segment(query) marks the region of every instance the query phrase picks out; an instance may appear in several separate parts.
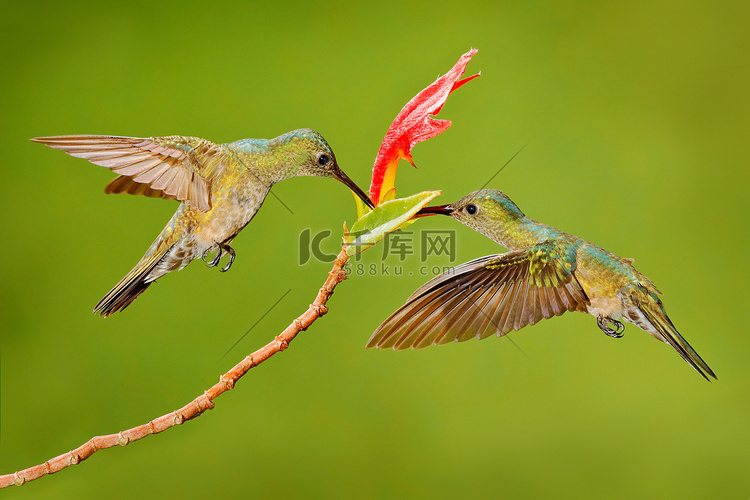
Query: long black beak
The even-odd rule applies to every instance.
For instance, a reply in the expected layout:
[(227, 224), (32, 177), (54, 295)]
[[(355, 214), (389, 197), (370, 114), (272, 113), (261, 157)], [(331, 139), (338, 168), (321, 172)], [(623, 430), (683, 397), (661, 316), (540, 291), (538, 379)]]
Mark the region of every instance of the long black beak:
[(335, 173), (334, 171), (334, 177), (343, 183), (353, 191), (370, 209), (374, 209), (375, 206), (366, 193), (352, 180), (339, 168)]
[(432, 215), (451, 215), (454, 209), (449, 205), (441, 205), (439, 206), (432, 206), (423, 208), (413, 217), (420, 217)]

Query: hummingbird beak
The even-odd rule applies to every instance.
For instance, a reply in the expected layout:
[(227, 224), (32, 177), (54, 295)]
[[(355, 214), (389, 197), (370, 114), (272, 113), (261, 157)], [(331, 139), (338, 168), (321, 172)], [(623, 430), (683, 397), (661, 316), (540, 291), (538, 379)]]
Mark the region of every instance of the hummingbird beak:
[(441, 205), (439, 206), (432, 206), (423, 208), (413, 217), (422, 217), (432, 215), (451, 215), (454, 210), (450, 205)]
[(374, 209), (375, 207), (373, 203), (365, 192), (351, 179), (339, 168), (333, 174), (334, 178), (335, 178), (343, 183), (353, 191), (370, 209)]

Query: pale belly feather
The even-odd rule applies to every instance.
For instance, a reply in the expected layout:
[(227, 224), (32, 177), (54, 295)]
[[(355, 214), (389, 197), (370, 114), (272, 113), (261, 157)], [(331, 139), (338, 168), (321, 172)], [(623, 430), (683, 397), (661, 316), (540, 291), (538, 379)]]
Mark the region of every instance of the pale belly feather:
[(162, 235), (162, 241), (167, 245), (169, 239), (176, 240), (148, 277), (147, 281), (152, 281), (169, 272), (182, 269), (193, 260), (202, 258), (206, 251), (220, 244), (228, 245), (233, 239), (253, 218), (262, 204), (271, 187), (254, 182), (212, 193), (212, 210), (203, 213), (182, 204)]

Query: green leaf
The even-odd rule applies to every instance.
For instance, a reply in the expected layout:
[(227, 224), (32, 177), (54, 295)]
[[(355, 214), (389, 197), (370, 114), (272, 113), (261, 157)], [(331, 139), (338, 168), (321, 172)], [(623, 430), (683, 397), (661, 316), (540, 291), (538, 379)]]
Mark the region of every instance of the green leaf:
[(352, 256), (374, 245), (389, 233), (412, 224), (411, 217), (442, 192), (438, 191), (426, 191), (406, 198), (389, 201), (381, 204), (372, 211), (366, 214), (356, 222), (345, 236), (345, 240), (347, 247), (347, 255)]

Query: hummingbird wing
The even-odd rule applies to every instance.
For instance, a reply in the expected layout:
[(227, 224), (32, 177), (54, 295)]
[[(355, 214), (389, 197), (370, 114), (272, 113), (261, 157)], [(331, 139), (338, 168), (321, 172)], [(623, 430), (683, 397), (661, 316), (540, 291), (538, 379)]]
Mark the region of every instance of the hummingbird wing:
[(210, 183), (225, 157), (222, 147), (202, 138), (178, 136), (139, 138), (114, 136), (70, 135), (35, 138), (31, 140), (65, 152), (73, 156), (86, 159), (95, 164), (106, 167), (119, 174), (104, 190), (108, 193), (128, 193), (179, 200), (203, 212), (211, 209)]
[(463, 264), (438, 276), (418, 289), (405, 304), (381, 324), (367, 343), (367, 347), (403, 349), (445, 344), (454, 341), (464, 341), (474, 337), (482, 339), (494, 334), (501, 336), (512, 330), (518, 330), (541, 319), (561, 315), (565, 312), (583, 309), (589, 300), (577, 280), (560, 259), (551, 257), (549, 247), (542, 245), (523, 250), (483, 257)]

